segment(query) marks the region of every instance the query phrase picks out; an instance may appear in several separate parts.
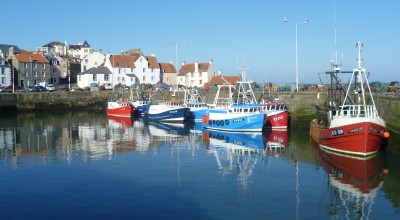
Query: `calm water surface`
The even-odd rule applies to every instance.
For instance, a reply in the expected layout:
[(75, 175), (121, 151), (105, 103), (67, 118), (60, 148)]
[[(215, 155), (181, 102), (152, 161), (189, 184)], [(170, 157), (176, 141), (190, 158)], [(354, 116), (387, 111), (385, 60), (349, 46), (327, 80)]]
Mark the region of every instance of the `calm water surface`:
[(308, 137), (309, 118), (292, 116), (290, 129), (286, 131), (255, 134), (234, 134), (202, 131), (198, 125), (173, 125), (148, 123), (141, 120), (130, 122), (106, 117), (104, 112), (70, 112), (66, 113), (27, 113), (0, 117), (0, 201), (1, 219), (400, 219), (400, 137), (393, 132), (387, 147), (375, 157), (365, 160), (347, 158), (321, 151), (311, 143)]

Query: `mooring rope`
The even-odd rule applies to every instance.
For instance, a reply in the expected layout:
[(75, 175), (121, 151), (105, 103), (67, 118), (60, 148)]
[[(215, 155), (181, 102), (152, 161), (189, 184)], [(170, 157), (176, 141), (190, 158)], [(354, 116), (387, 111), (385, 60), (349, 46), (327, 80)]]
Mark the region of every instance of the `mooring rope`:
[(396, 129), (391, 128), (388, 126), (385, 127), (392, 131), (398, 134), (400, 134), (400, 131), (394, 130)]

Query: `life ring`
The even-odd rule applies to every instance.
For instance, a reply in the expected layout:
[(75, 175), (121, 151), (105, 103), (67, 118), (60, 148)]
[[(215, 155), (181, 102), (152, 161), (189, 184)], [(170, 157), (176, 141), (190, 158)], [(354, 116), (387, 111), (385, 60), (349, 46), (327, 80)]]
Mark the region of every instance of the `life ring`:
[(211, 120), (207, 123), (210, 125), (212, 125), (212, 120)]
[(225, 120), (225, 124), (228, 125), (229, 125), (229, 120)]
[(215, 121), (215, 123), (218, 127), (220, 124), (220, 122), (219, 121)]
[(221, 127), (222, 126), (224, 126), (224, 121), (222, 119), (220, 122)]

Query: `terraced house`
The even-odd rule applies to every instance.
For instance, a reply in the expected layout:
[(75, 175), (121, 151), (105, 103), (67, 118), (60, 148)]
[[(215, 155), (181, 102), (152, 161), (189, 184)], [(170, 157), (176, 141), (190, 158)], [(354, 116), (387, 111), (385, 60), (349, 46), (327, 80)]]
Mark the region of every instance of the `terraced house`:
[(199, 63), (197, 62), (189, 64), (183, 63), (181, 68), (177, 77), (177, 84), (182, 86), (189, 87), (204, 87), (205, 83), (209, 82), (212, 76), (216, 76), (216, 70), (213, 64), (212, 60), (211, 60), (207, 63)]
[(41, 82), (50, 82), (50, 63), (42, 54), (30, 53), (25, 52), (25, 53), (18, 54), (11, 56), (12, 60), (12, 63), (14, 67), (16, 72), (14, 73), (15, 85), (24, 88), (28, 86), (32, 86), (37, 84)]

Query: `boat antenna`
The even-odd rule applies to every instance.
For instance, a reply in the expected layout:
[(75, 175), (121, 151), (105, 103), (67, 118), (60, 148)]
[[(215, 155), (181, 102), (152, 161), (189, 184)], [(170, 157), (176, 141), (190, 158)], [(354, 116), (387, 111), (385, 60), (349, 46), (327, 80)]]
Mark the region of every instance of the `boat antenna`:
[(336, 67), (337, 63), (337, 37), (336, 22), (336, 10), (335, 1), (334, 3), (334, 64)]
[(240, 70), (241, 81), (246, 81), (246, 71), (249, 70), (249, 66), (246, 66), (246, 62), (245, 59), (241, 58), (242, 64), (242, 66), (239, 66), (239, 62), (237, 60), (237, 68), (239, 72)]

